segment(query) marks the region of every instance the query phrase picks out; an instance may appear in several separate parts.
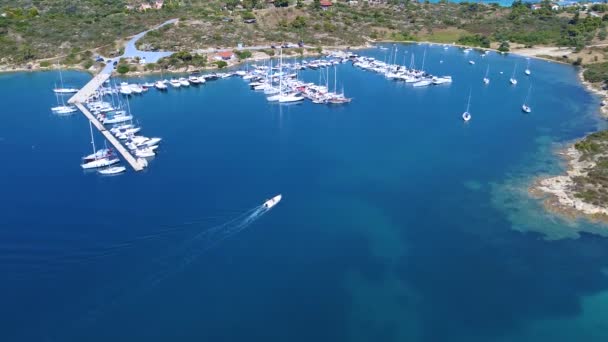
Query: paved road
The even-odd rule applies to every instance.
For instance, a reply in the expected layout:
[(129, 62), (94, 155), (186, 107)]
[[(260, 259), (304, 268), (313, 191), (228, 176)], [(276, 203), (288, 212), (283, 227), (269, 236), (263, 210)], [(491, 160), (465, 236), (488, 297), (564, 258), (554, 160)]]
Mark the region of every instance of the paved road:
[(143, 37), (147, 33), (154, 30), (158, 29), (166, 25), (177, 23), (178, 19), (171, 19), (157, 26), (146, 31), (140, 33), (134, 36), (126, 43), (125, 48), (123, 55), (114, 58), (109, 60), (105, 68), (100, 72), (105, 73), (111, 73), (114, 68), (112, 62), (117, 61), (121, 58), (132, 58), (139, 57), (146, 60), (146, 63), (156, 63), (160, 59), (171, 55), (175, 52), (168, 51), (156, 52), (145, 51), (141, 51), (136, 48), (136, 42)]

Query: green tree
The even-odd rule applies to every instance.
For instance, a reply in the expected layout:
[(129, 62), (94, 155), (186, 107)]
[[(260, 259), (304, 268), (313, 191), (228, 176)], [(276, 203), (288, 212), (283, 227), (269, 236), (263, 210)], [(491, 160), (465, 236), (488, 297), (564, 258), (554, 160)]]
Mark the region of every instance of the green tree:
[(509, 42), (505, 41), (502, 41), (498, 49), (498, 51), (504, 52), (508, 52), (510, 49), (510, 47)]
[(217, 61), (213, 63), (220, 69), (222, 69), (228, 66), (227, 62), (226, 62), (222, 60), (223, 61)]
[(130, 70), (129, 66), (125, 64), (121, 64), (117, 66), (117, 69), (116, 69), (119, 74), (125, 74), (129, 72)]

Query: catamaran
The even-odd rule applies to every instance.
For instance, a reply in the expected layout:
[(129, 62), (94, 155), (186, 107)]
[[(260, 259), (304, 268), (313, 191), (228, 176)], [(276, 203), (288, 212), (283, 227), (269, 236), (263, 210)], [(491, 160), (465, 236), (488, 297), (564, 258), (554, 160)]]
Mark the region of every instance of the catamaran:
[(469, 95), (466, 109), (464, 113), (462, 115), (462, 119), (466, 122), (467, 122), (471, 119), (471, 115), (469, 111), (470, 107), (471, 92), (470, 91)]
[(522, 111), (526, 113), (531, 113), (531, 108), (528, 104), (529, 99), (531, 90), (531, 84), (529, 88), (524, 102), (522, 106)]

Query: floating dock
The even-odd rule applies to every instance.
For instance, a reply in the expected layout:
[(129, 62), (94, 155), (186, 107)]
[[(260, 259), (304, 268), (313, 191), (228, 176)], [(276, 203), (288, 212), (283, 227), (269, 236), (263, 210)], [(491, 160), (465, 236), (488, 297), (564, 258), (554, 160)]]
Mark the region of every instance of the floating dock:
[(90, 97), (94, 95), (98, 88), (110, 77), (110, 73), (100, 73), (76, 93), (68, 102), (76, 106), (85, 116), (100, 132), (113, 146), (121, 155), (126, 162), (136, 171), (141, 171), (147, 166), (147, 162), (143, 159), (136, 159), (120, 142), (115, 136), (111, 134), (99, 120), (83, 105)]

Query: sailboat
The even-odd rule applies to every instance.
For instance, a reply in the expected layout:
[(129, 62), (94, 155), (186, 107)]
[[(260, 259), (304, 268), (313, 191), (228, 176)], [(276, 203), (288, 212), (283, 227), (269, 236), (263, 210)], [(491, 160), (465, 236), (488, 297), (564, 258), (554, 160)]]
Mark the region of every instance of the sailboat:
[(51, 108), (52, 112), (59, 115), (68, 115), (77, 112), (77, 108), (73, 106), (66, 106), (63, 97), (61, 99), (61, 103), (60, 103), (58, 94), (57, 92), (55, 93), (58, 106), (54, 107)]
[(517, 66), (517, 63), (514, 67), (513, 73), (510, 79), (511, 80), (509, 80), (512, 85), (516, 85), (517, 83), (517, 79), (515, 77), (516, 70)]
[(530, 65), (530, 59), (528, 58), (527, 62), (527, 66), (524, 72), (527, 76), (531, 75), (531, 72), (529, 67)]
[(119, 159), (112, 155), (109, 155), (105, 157), (99, 158), (97, 156), (97, 152), (95, 146), (91, 121), (89, 121), (91, 138), (91, 142), (93, 147), (93, 156), (95, 156), (95, 159), (91, 161), (86, 161), (80, 166), (84, 169), (90, 169), (104, 167), (112, 165), (118, 163)]
[(464, 113), (462, 115), (462, 119), (465, 121), (463, 122), (467, 122), (471, 119), (471, 115), (469, 111), (470, 107), (471, 92), (470, 91), (469, 95), (466, 109)]
[(527, 95), (524, 102), (522, 106), (522, 111), (525, 113), (531, 113), (531, 108), (528, 104), (530, 94), (531, 90), (531, 86), (530, 84)]
[(281, 48), (280, 59), (280, 73), (279, 79), (280, 85), (279, 83), (280, 93), (278, 99), (279, 104), (280, 103), (289, 103), (298, 102), (304, 100), (304, 97), (300, 96), (296, 93), (289, 93), (285, 94), (283, 93), (282, 84), (283, 75), (282, 74), (283, 70), (282, 59), (282, 50)]
[(486, 85), (488, 85), (490, 82), (490, 80), (488, 76), (489, 76), (489, 64), (488, 64), (485, 75), (483, 79), (483, 83)]
[(56, 94), (67, 94), (76, 93), (80, 90), (79, 89), (73, 88), (64, 88), (62, 74), (61, 69), (59, 69), (60, 83), (60, 88), (55, 87), (53, 90)]

